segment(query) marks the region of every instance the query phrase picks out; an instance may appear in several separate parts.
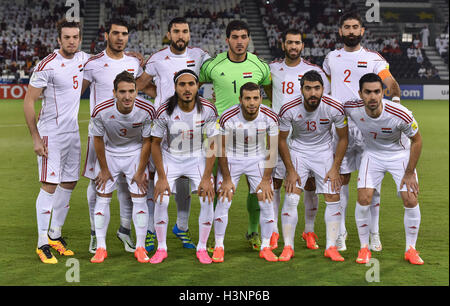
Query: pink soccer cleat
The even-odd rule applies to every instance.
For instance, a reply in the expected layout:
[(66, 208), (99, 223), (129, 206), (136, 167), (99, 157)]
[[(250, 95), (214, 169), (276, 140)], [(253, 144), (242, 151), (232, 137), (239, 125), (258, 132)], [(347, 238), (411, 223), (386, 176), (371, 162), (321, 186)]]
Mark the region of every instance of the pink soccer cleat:
[(167, 251), (164, 249), (157, 249), (157, 250), (150, 260), (149, 262), (152, 264), (157, 264), (162, 262), (168, 255), (167, 256)]
[(197, 251), (196, 254), (197, 258), (199, 259), (200, 263), (205, 264), (211, 264), (212, 262), (212, 260), (208, 254), (208, 252), (204, 249)]

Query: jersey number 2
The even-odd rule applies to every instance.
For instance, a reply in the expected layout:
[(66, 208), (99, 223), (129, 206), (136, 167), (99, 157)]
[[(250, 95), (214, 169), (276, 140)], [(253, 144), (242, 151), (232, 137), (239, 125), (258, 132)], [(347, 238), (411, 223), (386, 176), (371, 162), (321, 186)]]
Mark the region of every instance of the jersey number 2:
[(346, 74), (346, 77), (344, 79), (344, 83), (349, 83), (352, 81), (348, 80), (351, 75), (351, 70), (348, 70), (348, 69), (344, 71), (344, 74)]

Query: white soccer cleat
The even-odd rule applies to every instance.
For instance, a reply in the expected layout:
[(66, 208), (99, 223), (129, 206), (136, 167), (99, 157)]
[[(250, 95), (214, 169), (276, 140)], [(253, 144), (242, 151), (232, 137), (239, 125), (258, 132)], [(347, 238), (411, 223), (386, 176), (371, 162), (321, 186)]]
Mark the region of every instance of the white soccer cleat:
[(346, 246), (347, 232), (343, 233), (345, 234), (339, 234), (337, 239), (336, 242), (336, 246), (338, 251), (345, 251), (347, 250)]
[(379, 233), (370, 233), (370, 241), (369, 248), (370, 250), (378, 252), (382, 250), (382, 245), (380, 240), (380, 236)]
[(97, 244), (96, 236), (95, 235), (91, 235), (90, 237), (89, 252), (93, 254), (97, 253), (96, 252)]
[(117, 232), (117, 236), (120, 241), (122, 241), (124, 245), (125, 251), (132, 253), (136, 252), (135, 251), (135, 245), (130, 236), (131, 235), (124, 234), (118, 231)]

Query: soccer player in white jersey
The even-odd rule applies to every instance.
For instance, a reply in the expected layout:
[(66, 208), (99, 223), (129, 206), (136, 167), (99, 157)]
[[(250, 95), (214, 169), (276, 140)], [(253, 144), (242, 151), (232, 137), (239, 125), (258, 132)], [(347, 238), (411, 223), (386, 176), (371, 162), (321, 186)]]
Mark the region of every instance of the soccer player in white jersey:
[[(218, 201), (215, 209), (214, 218), (215, 244), (212, 260), (218, 262), (224, 262), (224, 239), (228, 221), (228, 214), (240, 177), (245, 174), (248, 178), (250, 194), (256, 194), (260, 209), (261, 243), (259, 257), (272, 262), (279, 261), (270, 248), (270, 238), (272, 234), (274, 220), (272, 202), (273, 198), (272, 177), (272, 170), (275, 165), (277, 153), (278, 123), (277, 115), (268, 107), (262, 104), (262, 99), (259, 85), (250, 81), (241, 86), (239, 99), (240, 103), (226, 110), (220, 118), (221, 140), (219, 160), (219, 171), (217, 177), (217, 183)], [(270, 149), (268, 154), (266, 150), (266, 145)]]
[[(113, 19), (108, 23), (105, 35), (105, 39), (107, 46), (105, 50), (89, 59), (86, 63), (84, 69), (85, 71), (84, 76), (82, 93), (90, 86), (90, 114), (99, 102), (113, 98), (113, 83), (116, 76), (125, 70), (131, 73), (137, 78), (142, 74), (143, 70), (140, 66), (139, 59), (124, 52), (128, 41), (128, 28), (125, 21), (118, 19)], [(124, 244), (125, 250), (129, 252), (135, 252), (134, 243), (130, 236), (132, 216), (132, 204), (126, 180), (122, 176), (117, 182), (118, 185), (117, 194), (120, 206), (120, 227), (117, 232), (117, 236)], [(91, 241), (89, 247), (90, 253), (95, 253), (94, 207), (96, 202), (95, 177), (95, 166), (97, 157), (95, 151), (93, 143), (93, 136), (89, 134), (88, 139), (87, 152), (84, 169), (82, 175), (90, 179), (90, 182), (87, 189), (87, 197), (89, 208), (91, 227)]]
[[(344, 44), (343, 48), (332, 51), (327, 54), (323, 64), (323, 68), (326, 73), (331, 79), (331, 94), (340, 101), (344, 102), (353, 99), (359, 99), (358, 90), (358, 81), (364, 74), (372, 72), (378, 74), (387, 88), (389, 94), (394, 102), (400, 102), (400, 98), (401, 93), (399, 85), (389, 71), (389, 64), (379, 53), (366, 49), (360, 44), (365, 29), (361, 18), (358, 13), (351, 12), (343, 15), (340, 20), (339, 33), (342, 38)], [(341, 174), (343, 177), (343, 185), (341, 189), (341, 204), (343, 207), (343, 216), (341, 226), (341, 231), (338, 241), (338, 248), (341, 252), (346, 250), (346, 245), (347, 231), (345, 225), (345, 216), (348, 199), (348, 185), (352, 171), (357, 170), (363, 149), (361, 136), (352, 120), (349, 120), (349, 145), (341, 167)], [(370, 232), (370, 248), (375, 251), (381, 251), (382, 247), (379, 235), (379, 218), (380, 196), (377, 191), (373, 198), (373, 202), (370, 207), (371, 213), (371, 222), (369, 222)]]
[[(144, 93), (153, 82), (156, 86), (155, 108), (156, 109), (167, 101), (174, 94), (175, 90), (173, 80), (174, 74), (184, 69), (189, 69), (193, 71), (198, 75), (202, 64), (210, 57), (207, 52), (199, 48), (193, 47), (188, 47), (190, 36), (190, 30), (189, 25), (186, 19), (181, 17), (176, 17), (169, 22), (167, 36), (170, 41), (170, 46), (163, 49), (155, 53), (147, 60), (143, 77), (137, 82), (145, 88)], [(177, 180), (176, 186), (177, 192), (175, 196), (175, 200), (177, 204), (177, 221), (171, 231), (183, 242), (183, 247), (188, 248), (195, 249), (195, 245), (190, 238), (189, 227), (190, 204), (191, 202), (189, 184), (189, 180), (185, 178), (181, 178)], [(150, 226), (149, 231), (149, 235), (154, 235), (154, 229)], [(150, 184), (153, 184), (153, 172), (150, 175)], [(149, 193), (149, 205), (153, 205), (153, 199), (150, 199)], [(148, 94), (152, 94), (151, 90)]]
[[(272, 103), (272, 109), (278, 114), (282, 106), (288, 102), (301, 97), (300, 81), (302, 76), (309, 70), (315, 70), (321, 75), (324, 83), (324, 93), (328, 94), (330, 90), (330, 84), (323, 70), (318, 66), (312, 64), (300, 57), (304, 46), (302, 39), (302, 33), (296, 29), (289, 29), (282, 33), (282, 49), (285, 53), (285, 58), (281, 60), (270, 63), (269, 66), (271, 71), (272, 85), (264, 87), (265, 91)], [(314, 179), (310, 178), (306, 183), (304, 190), (305, 220), (305, 229), (302, 236), (306, 242), (308, 248), (317, 249), (316, 236), (314, 229), (315, 218), (318, 210), (318, 198), (315, 192)], [(275, 221), (274, 232), (271, 238), (271, 243), (272, 249), (276, 249), (278, 245), (277, 241), (279, 237), (278, 220), (279, 206), (281, 199), (281, 187), (286, 171), (283, 161), (279, 156), (277, 165), (273, 172), (274, 194), (274, 213)]]
[[(204, 151), (203, 146), (213, 149), (214, 139), (218, 133), (216, 122), (218, 115), (215, 106), (207, 100), (200, 97), (198, 93), (199, 86), (198, 77), (194, 72), (188, 69), (183, 69), (175, 74), (173, 81), (175, 85), (175, 94), (159, 107), (152, 131), (152, 155), (156, 170), (154, 193), (155, 204), (154, 221), (158, 244), (157, 250), (149, 262), (154, 264), (161, 263), (167, 256), (167, 246), (166, 242), (168, 222), (168, 209), (170, 194), (179, 192), (175, 183), (179, 177), (187, 177), (191, 185), (191, 190), (198, 193), (200, 202), (199, 227), (199, 237), (196, 256), (203, 265), (213, 263), (207, 252), (206, 247), (214, 216), (213, 202), (214, 196), (214, 183), (212, 171), (216, 155), (211, 151)], [(203, 141), (208, 138), (208, 145)]]
[[(94, 145), (97, 157), (95, 182), (97, 193), (94, 217), (97, 242), (96, 252), (90, 261), (94, 263), (101, 263), (107, 258), (106, 243), (106, 237), (110, 216), (110, 202), (119, 176), (125, 176), (133, 204), (132, 217), (136, 233), (136, 248), (134, 255), (139, 262), (146, 263), (150, 260), (145, 249), (145, 241), (148, 224), (147, 190), (148, 186), (147, 177), (148, 177), (147, 166), (150, 155), (151, 143), (150, 139), (152, 122), (155, 115), (155, 111), (152, 105), (141, 100), (136, 99), (137, 91), (134, 75), (126, 71), (117, 75), (114, 81), (114, 98), (99, 103), (93, 110), (89, 127), (90, 133), (94, 138)], [(103, 141), (106, 135), (107, 141)]]
[[(327, 95), (323, 95), (323, 79), (317, 71), (309, 71), (303, 75), (301, 82), (302, 98), (286, 103), (281, 109), (279, 114), (280, 122), (279, 151), (286, 168), (285, 188), (286, 192), (281, 215), (283, 237), (285, 246), (279, 258), (280, 261), (289, 261), (294, 255), (294, 239), (295, 229), (298, 219), (297, 207), (301, 192), (309, 175), (313, 175), (315, 179), (316, 193), (323, 194), (326, 205), (325, 213), (326, 233), (326, 249), (324, 255), (334, 261), (343, 261), (344, 259), (339, 253), (336, 247), (336, 241), (338, 236), (341, 216), (341, 211), (339, 191), (341, 182), (339, 169), (348, 144), (348, 131), (347, 122), (342, 103)], [(333, 125), (339, 138), (335, 154), (333, 157), (332, 138), (331, 130)], [(291, 143), (287, 144), (287, 137), (292, 129)]]
[[(66, 243), (61, 236), (61, 231), (68, 213), (71, 194), (77, 183), (79, 176), (81, 153), (78, 119), (79, 104), (80, 104), (81, 82), (83, 78), (83, 65), (90, 56), (86, 53), (78, 51), (81, 41), (81, 28), (78, 23), (62, 20), (57, 27), (59, 48), (38, 63), (31, 77), (27, 93), (24, 100), (24, 110), (26, 122), (33, 140), (33, 148), (37, 156), (41, 188), (36, 201), (36, 209), (38, 229), (38, 240), (36, 252), (43, 263), (53, 264), (57, 263), (57, 259), (51, 254), (50, 247), (56, 249), (60, 255), (69, 256), (75, 254), (67, 248)], [(43, 96), (42, 105), (37, 124), (36, 122), (34, 105), (41, 95)]]
[(361, 161), (358, 178), (358, 200), (356, 204), (355, 215), (361, 246), (356, 262), (363, 264), (369, 262), (371, 255), (369, 248), (369, 206), (375, 191), (381, 183), (386, 172), (390, 172), (397, 186), (397, 191), (403, 202), (405, 210), (404, 217), (404, 224), (406, 239), (405, 259), (412, 264), (420, 265), (424, 263), (415, 248), (419, 230), (421, 217), (418, 201), (419, 188), (416, 168), (422, 148), (422, 140), (417, 123), (410, 110), (397, 103), (383, 99), (383, 86), (382, 79), (374, 73), (370, 73), (363, 76), (359, 82), (361, 100), (351, 101), (346, 102), (344, 106), (346, 114), (352, 119), (358, 127), (366, 145)]

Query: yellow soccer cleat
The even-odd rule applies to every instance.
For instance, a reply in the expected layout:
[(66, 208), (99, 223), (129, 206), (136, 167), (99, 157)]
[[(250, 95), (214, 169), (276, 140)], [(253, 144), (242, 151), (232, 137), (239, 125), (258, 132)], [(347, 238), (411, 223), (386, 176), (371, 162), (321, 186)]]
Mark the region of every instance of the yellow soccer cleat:
[(60, 255), (69, 256), (73, 256), (74, 254), (74, 252), (69, 249), (66, 248), (67, 244), (63, 238), (61, 237), (53, 240), (49, 237), (48, 236), (48, 241), (50, 246), (54, 249), (57, 250)]
[(36, 253), (37, 253), (40, 259), (43, 263), (50, 264), (55, 264), (59, 262), (57, 260), (51, 252), (50, 246), (47, 244), (36, 249)]

